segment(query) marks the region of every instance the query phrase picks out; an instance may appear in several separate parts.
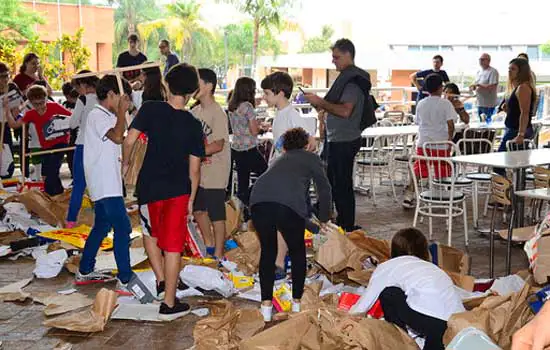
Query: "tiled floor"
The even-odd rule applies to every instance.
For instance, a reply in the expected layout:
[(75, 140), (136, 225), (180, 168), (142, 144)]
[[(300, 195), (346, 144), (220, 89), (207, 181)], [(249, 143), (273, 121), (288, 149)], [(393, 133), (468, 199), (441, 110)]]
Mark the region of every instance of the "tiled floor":
[[(167, 324), (125, 321), (110, 321), (103, 332), (92, 334), (85, 334), (47, 328), (41, 325), (44, 319), (42, 305), (27, 303), (0, 303), (0, 339), (3, 349), (48, 349), (61, 348), (66, 343), (73, 344), (73, 349), (118, 349), (123, 348), (135, 350), (142, 349), (188, 349), (193, 345), (192, 330), (198, 317), (193, 315)], [(412, 224), (413, 210), (405, 210), (389, 196), (390, 192), (387, 187), (381, 187), (377, 193), (378, 206), (373, 206), (370, 198), (357, 194), (358, 223), (366, 229), (368, 233), (381, 238), (390, 238), (395, 231)], [(470, 244), (467, 250), (472, 259), (472, 275), (479, 277), (488, 277), (488, 240), (479, 236), (469, 226)], [(0, 260), (0, 286), (31, 276), (35, 261), (26, 257), (16, 261)], [(28, 287), (28, 291), (56, 291), (64, 289), (72, 285), (72, 276), (66, 271), (53, 280), (35, 280)], [(465, 250), (462, 220), (458, 218), (454, 220), (453, 246)], [(527, 265), (523, 251), (518, 247), (513, 247), (513, 270), (525, 269)], [(434, 219), (434, 238), (442, 242), (446, 242), (446, 227), (444, 219)], [(504, 272), (504, 263), (505, 245), (501, 242), (497, 242), (496, 247), (497, 263), (496, 270), (501, 276)], [(91, 286), (77, 288), (83, 293), (94, 296), (97, 289)], [(239, 307), (255, 307), (254, 303), (233, 299)], [(427, 220), (418, 226), (427, 234)], [(489, 226), (489, 219), (484, 217), (481, 221), (483, 226)], [(471, 213), (470, 202), (468, 208)]]

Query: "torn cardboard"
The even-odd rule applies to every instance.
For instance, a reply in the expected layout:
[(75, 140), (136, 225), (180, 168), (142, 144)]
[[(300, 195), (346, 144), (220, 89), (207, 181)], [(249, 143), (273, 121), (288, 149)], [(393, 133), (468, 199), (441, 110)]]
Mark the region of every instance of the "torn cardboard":
[(111, 315), (117, 303), (117, 293), (103, 288), (97, 293), (93, 306), (89, 309), (81, 312), (66, 314), (45, 321), (43, 325), (50, 327), (65, 329), (72, 331), (83, 332), (98, 332), (103, 331), (105, 326)]
[(23, 301), (30, 296), (30, 293), (24, 292), (22, 289), (30, 283), (34, 278), (29, 278), (25, 279), (19, 281), (0, 288), (0, 301)]
[(211, 315), (198, 321), (193, 330), (193, 334), (196, 350), (219, 349), (237, 349), (240, 341), (251, 337), (260, 331), (264, 326), (263, 319), (258, 309), (236, 309), (230, 301), (223, 300), (212, 302), (207, 304), (210, 310)]
[(34, 302), (46, 305), (43, 313), (47, 316), (52, 316), (87, 307), (93, 304), (94, 300), (89, 298), (85, 295), (78, 293), (74, 293), (66, 295), (55, 293), (32, 293), (32, 298)]

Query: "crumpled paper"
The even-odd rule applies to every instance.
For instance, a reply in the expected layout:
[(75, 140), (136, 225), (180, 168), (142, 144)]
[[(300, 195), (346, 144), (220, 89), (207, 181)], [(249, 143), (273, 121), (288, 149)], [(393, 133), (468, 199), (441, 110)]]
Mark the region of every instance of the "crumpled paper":
[(47, 320), (43, 323), (45, 326), (50, 327), (65, 329), (72, 331), (83, 332), (98, 332), (103, 331), (105, 326), (111, 315), (117, 303), (117, 293), (103, 288), (97, 293), (92, 308), (79, 312), (66, 314)]
[(62, 249), (48, 253), (44, 250), (38, 250), (35, 252), (33, 252), (33, 256), (36, 260), (36, 264), (33, 273), (38, 278), (43, 278), (47, 279), (56, 277), (61, 271), (63, 267), (65, 262), (68, 258), (68, 255), (66, 251)]
[(444, 343), (449, 344), (460, 331), (468, 327), (474, 327), (486, 333), (496, 344), (505, 349), (510, 348), (511, 344), (512, 335), (530, 320), (533, 316), (526, 299), (530, 292), (530, 286), (526, 285), (519, 293), (508, 294), (507, 296), (492, 296), (488, 297), (477, 307), (472, 310), (452, 315), (448, 322), (448, 327), (444, 337)]
[(232, 349), (238, 349), (240, 341), (250, 338), (263, 329), (265, 325), (262, 317), (258, 309), (236, 309), (230, 301), (224, 300), (219, 300), (207, 304), (210, 310), (210, 316), (200, 320), (196, 324), (193, 331), (194, 342), (197, 350), (223, 349), (227, 350)]

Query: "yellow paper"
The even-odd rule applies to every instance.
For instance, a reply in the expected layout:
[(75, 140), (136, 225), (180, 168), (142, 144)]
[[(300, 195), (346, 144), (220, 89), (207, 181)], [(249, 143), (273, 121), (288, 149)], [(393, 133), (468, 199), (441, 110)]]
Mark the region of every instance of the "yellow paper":
[(291, 304), (292, 297), (292, 293), (290, 289), (287, 285), (288, 284), (282, 284), (273, 294), (273, 304), (274, 302), (276, 309), (278, 305), (282, 310), (284, 312), (288, 312), (291, 310), (292, 302)]
[[(78, 248), (83, 249), (87, 238), (88, 238), (91, 228), (85, 225), (82, 225), (75, 228), (69, 229), (61, 229), (53, 231), (39, 233), (36, 235), (46, 238), (57, 240), (68, 243)], [(113, 239), (109, 237), (106, 237), (101, 244), (100, 247), (101, 250), (108, 250), (113, 248)]]
[(229, 278), (233, 283), (235, 288), (240, 289), (246, 288), (250, 287), (254, 285), (254, 279), (253, 277), (245, 276), (236, 276), (231, 273), (229, 274)]

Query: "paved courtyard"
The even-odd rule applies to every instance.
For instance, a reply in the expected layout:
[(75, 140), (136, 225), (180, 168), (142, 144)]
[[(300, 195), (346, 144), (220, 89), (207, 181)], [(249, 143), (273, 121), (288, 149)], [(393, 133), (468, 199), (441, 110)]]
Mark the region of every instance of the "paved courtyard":
[[(121, 321), (113, 320), (108, 323), (104, 332), (93, 334), (84, 334), (42, 327), (44, 306), (28, 302), (22, 303), (0, 303), (0, 339), (3, 349), (65, 349), (72, 343), (72, 349), (118, 349), (123, 348), (136, 350), (141, 349), (187, 349), (193, 346), (192, 330), (198, 317), (192, 314), (169, 324), (145, 322)], [(412, 224), (414, 210), (405, 210), (388, 195), (390, 192), (388, 187), (381, 187), (377, 193), (378, 206), (373, 206), (370, 198), (357, 194), (358, 222), (370, 234), (380, 238), (390, 238), (395, 231)], [(453, 227), (453, 246), (466, 250), (471, 256), (471, 274), (477, 277), (488, 277), (488, 263), (489, 249), (488, 240), (477, 235), (471, 226), (469, 230), (470, 242), (468, 249), (464, 245), (462, 218), (456, 218)], [(34, 260), (26, 258), (15, 261), (0, 260), (0, 287), (30, 276), (34, 268)], [(72, 287), (72, 277), (68, 272), (64, 271), (57, 278), (49, 280), (35, 279), (29, 286), (27, 291), (49, 291), (53, 292)], [(496, 242), (496, 273), (500, 275), (504, 274), (504, 259), (506, 247), (503, 242)], [(527, 268), (525, 255), (520, 247), (513, 247), (513, 271)], [(434, 219), (434, 239), (446, 243), (446, 225), (444, 219)], [(78, 287), (78, 291), (93, 297), (97, 291), (97, 286)], [(240, 307), (256, 307), (255, 303), (232, 299)], [(428, 234), (427, 220), (418, 227)], [(489, 226), (489, 217), (481, 219), (482, 226)], [(190, 304), (198, 303), (195, 298)], [(471, 214), (471, 201), (468, 207)]]

